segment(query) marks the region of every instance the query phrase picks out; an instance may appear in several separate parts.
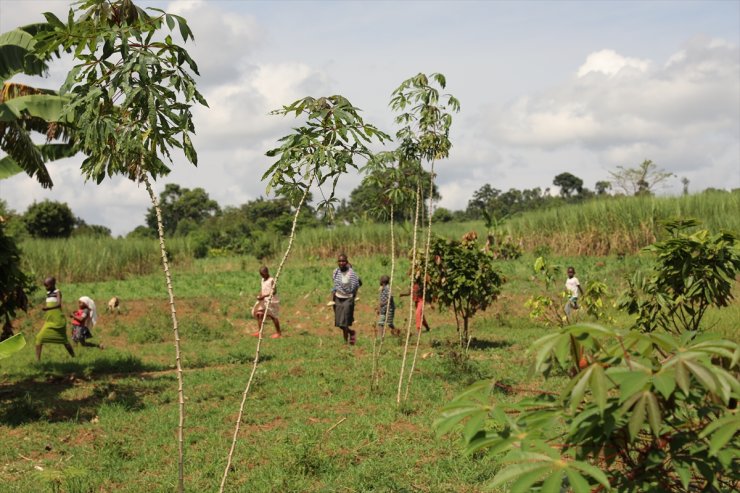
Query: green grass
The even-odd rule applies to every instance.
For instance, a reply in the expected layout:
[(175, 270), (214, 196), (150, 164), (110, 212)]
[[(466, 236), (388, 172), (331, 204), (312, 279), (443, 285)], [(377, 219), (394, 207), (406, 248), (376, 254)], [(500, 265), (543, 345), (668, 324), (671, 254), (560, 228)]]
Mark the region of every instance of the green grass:
[[(454, 316), (434, 311), (428, 315), (433, 330), (423, 336), (409, 402), (399, 410), (394, 403), (401, 357), (400, 341), (388, 339), (380, 361), (382, 372), (380, 390), (370, 391), (373, 313), (379, 275), (391, 272), (387, 257), (355, 255), (349, 258), (363, 279), (356, 324), (360, 331), (358, 347), (345, 348), (325, 306), (329, 296), (332, 260), (290, 260), (279, 286), (286, 339), (264, 341), (261, 363), (247, 405), (227, 491), (390, 492), (480, 492), (500, 467), (494, 458), (485, 455), (463, 456), (459, 435), (435, 437), (431, 425), (442, 406), (473, 381), (489, 377), (521, 389), (557, 390), (565, 383), (562, 376), (546, 382), (529, 375), (528, 345), (552, 329), (529, 320), (523, 302), (543, 288), (531, 275), (532, 255), (499, 264), (508, 281), (493, 308), (473, 318), (470, 359), (461, 358), (455, 347)], [(60, 283), (66, 310), (77, 296), (88, 294), (101, 304), (114, 293), (123, 299), (121, 315), (101, 315), (95, 340), (106, 343), (107, 349), (80, 348), (74, 360), (59, 346), (45, 346), (41, 364), (34, 361), (32, 337), (42, 324), (38, 309), (16, 321), (30, 343), (15, 357), (0, 361), (0, 490), (12, 492), (170, 492), (176, 489), (177, 474), (176, 453), (177, 391), (170, 320), (162, 274), (156, 273), (129, 279), (79, 283)], [(258, 262), (248, 259), (220, 258), (196, 262), (174, 273), (184, 355), (186, 407), (186, 489), (193, 492), (217, 490), (223, 470), (241, 395), (248, 376), (256, 341), (247, 335), (255, 325), (247, 316), (259, 288)], [(646, 264), (646, 259), (636, 256), (550, 258), (561, 265), (576, 265), (580, 281), (605, 280), (614, 294), (623, 287), (623, 276)], [(707, 315), (712, 330), (738, 340), (736, 325), (740, 315), (740, 302)], [(394, 291), (405, 290), (407, 262), (400, 262)], [(401, 327), (408, 311), (408, 298), (399, 299), (395, 322)], [(499, 399), (518, 399), (522, 394), (499, 394)], [(617, 324), (626, 324), (627, 316), (617, 316)]]
[(699, 220), (703, 227), (715, 232), (722, 230), (740, 233), (740, 189), (731, 193), (715, 192), (676, 197), (612, 197), (521, 214), (506, 223), (505, 229), (512, 237), (520, 239), (525, 249), (547, 248), (555, 252), (566, 251), (574, 255), (600, 255), (633, 253), (661, 238), (663, 234), (663, 225), (667, 220), (693, 218)]

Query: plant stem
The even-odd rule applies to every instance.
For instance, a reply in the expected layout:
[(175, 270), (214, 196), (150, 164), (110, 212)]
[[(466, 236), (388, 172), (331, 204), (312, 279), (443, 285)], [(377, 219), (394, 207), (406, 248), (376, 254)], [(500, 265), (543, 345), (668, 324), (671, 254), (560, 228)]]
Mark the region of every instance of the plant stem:
[(410, 336), (411, 325), (414, 318), (415, 308), (413, 298), (414, 275), (417, 249), (417, 237), (419, 216), (421, 189), (420, 178), (417, 183), (416, 201), (413, 236), (410, 276), (410, 289), (409, 294), (410, 298), (409, 309), (409, 316), (406, 328), (406, 335), (397, 391), (397, 406), (400, 406), (404, 374)]
[(307, 184), (303, 195), (296, 209), (293, 219), (288, 245), (275, 275), (273, 287), (265, 303), (265, 314), (262, 318), (260, 325), (258, 338), (251, 370), (250, 375), (243, 393), (238, 415), (236, 420), (234, 432), (230, 449), (227, 458), (227, 462), (219, 489), (219, 493), (223, 493), (228, 474), (231, 466), (246, 402), (247, 397), (253, 381), (259, 361), (260, 351), (264, 326), (272, 299), (273, 295), (277, 288), (280, 275), (289, 256), (295, 238), (295, 234), (297, 223), (301, 209), (306, 199), (315, 176), (315, 172), (309, 180)]
[(394, 205), (391, 201), (390, 208), (390, 222), (391, 244), (391, 269), (389, 285), (389, 293), (388, 302), (386, 306), (386, 311), (379, 344), (376, 352), (375, 344), (377, 340), (377, 330), (374, 326), (375, 334), (373, 349), (373, 364), (371, 389), (377, 389), (379, 382), (379, 360), (385, 336), (388, 323), (388, 319), (390, 312), (390, 303), (392, 296), (393, 281), (395, 268), (395, 248), (394, 225)]
[(176, 311), (174, 294), (172, 286), (171, 276), (164, 238), (164, 232), (161, 211), (157, 198), (153, 191), (151, 184), (147, 175), (143, 174), (142, 179), (148, 192), (156, 213), (158, 233), (163, 267), (169, 299), (175, 344), (176, 369), (178, 384), (178, 404), (179, 416), (177, 436), (178, 438), (178, 492), (183, 493), (184, 489), (184, 418), (185, 408), (183, 382), (183, 374), (181, 362), (181, 357), (180, 338)]
[[(430, 171), (430, 189), (428, 213), (427, 224), (427, 234), (424, 257), (424, 265), (422, 281), (422, 295), (421, 320), (423, 325), (426, 300), (427, 275), (429, 260), (431, 239), (432, 217), (433, 212), (434, 168), (435, 161), (432, 159)], [(408, 377), (404, 399), (408, 399), (409, 391), (415, 366), (417, 360), (420, 343), (421, 331), (421, 326), (417, 328), (417, 334), (414, 355)]]

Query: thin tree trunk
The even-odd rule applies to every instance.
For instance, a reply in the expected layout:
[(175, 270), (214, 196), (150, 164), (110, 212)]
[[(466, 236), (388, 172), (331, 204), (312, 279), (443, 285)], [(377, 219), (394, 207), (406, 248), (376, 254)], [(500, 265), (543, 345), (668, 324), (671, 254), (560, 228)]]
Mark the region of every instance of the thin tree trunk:
[(246, 402), (247, 397), (250, 390), (259, 361), (260, 351), (264, 326), (268, 311), (272, 300), (273, 294), (276, 291), (280, 275), (290, 253), (294, 241), (297, 222), (301, 209), (306, 199), (315, 175), (312, 175), (308, 183), (294, 215), (288, 245), (275, 275), (273, 289), (267, 298), (265, 305), (265, 315), (260, 322), (259, 334), (251, 370), (249, 378), (243, 393), (238, 415), (236, 420), (234, 432), (230, 449), (227, 458), (227, 462), (219, 489), (219, 493), (223, 493), (229, 471), (231, 466)]
[(410, 330), (415, 311), (415, 304), (413, 301), (413, 294), (414, 274), (417, 245), (417, 238), (421, 189), (421, 184), (419, 179), (417, 187), (413, 237), (410, 282), (410, 289), (409, 294), (410, 298), (409, 311), (409, 316), (406, 329), (406, 335), (397, 391), (397, 406), (399, 406), (401, 401), (401, 393), (403, 384), (403, 380), (410, 337)]
[[(425, 247), (423, 276), (422, 281), (422, 300), (421, 319), (423, 324), (426, 301), (427, 274), (428, 269), (431, 239), (431, 234), (433, 207), (434, 173), (434, 167), (435, 161), (432, 159), (430, 171), (430, 191), (427, 224), (427, 235)], [(418, 355), (421, 333), (421, 326), (417, 331), (417, 336), (412, 364), (409, 372), (404, 399), (408, 399), (409, 391)]]
[(373, 364), (371, 389), (377, 389), (379, 382), (379, 360), (388, 324), (388, 319), (390, 312), (390, 302), (392, 298), (393, 290), (393, 282), (395, 267), (395, 248), (394, 225), (394, 205), (391, 201), (390, 210), (391, 253), (391, 269), (389, 285), (389, 296), (379, 344), (376, 353), (377, 330), (374, 326), (375, 332), (375, 336), (373, 346)]
[(180, 338), (175, 304), (175, 300), (164, 237), (164, 232), (161, 211), (158, 201), (147, 175), (145, 173), (142, 178), (151, 200), (156, 213), (158, 233), (163, 267), (169, 299), (175, 344), (176, 369), (178, 384), (178, 404), (179, 416), (177, 436), (178, 440), (178, 492), (183, 493), (184, 489), (184, 437), (185, 405), (183, 382), (183, 374), (181, 362), (181, 357)]

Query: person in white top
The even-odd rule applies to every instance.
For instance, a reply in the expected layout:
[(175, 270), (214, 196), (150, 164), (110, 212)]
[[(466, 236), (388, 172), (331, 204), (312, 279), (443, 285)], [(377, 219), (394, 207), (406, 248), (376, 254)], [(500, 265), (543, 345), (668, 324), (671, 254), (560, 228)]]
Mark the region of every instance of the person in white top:
[(579, 295), (583, 295), (583, 291), (577, 277), (575, 277), (575, 271), (574, 267), (570, 266), (567, 269), (567, 274), (568, 278), (565, 284), (565, 288), (569, 298), (565, 308), (565, 312), (568, 317), (570, 317), (571, 312), (578, 309), (578, 299)]
[[(282, 333), (279, 320), (279, 308), (280, 302), (275, 287), (275, 280), (270, 275), (267, 266), (262, 266), (259, 271), (262, 278), (260, 294), (257, 296), (257, 300), (251, 312), (257, 321), (257, 331), (251, 335), (255, 337), (260, 337), (260, 328), (263, 323), (263, 319), (266, 317), (272, 320), (275, 328), (275, 334), (269, 336), (274, 339), (282, 337)], [(269, 297), (269, 306), (266, 306)]]

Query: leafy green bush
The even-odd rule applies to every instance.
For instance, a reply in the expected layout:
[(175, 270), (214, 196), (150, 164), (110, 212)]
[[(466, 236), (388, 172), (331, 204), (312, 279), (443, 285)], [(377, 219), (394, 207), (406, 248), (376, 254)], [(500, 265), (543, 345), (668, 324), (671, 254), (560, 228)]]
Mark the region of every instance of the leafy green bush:
[[(633, 330), (622, 330), (587, 324), (567, 326), (534, 342), (530, 352), (535, 354), (534, 370), (547, 378), (553, 368), (571, 372), (570, 380), (560, 395), (545, 391), (513, 403), (492, 399), (488, 382), (479, 383), (450, 403), (435, 424), (440, 433), (450, 432), (459, 422), (468, 419), (463, 432), (469, 454), (486, 449), (492, 454), (506, 454), (503, 458), (504, 468), (494, 476), (493, 486), (513, 481), (509, 491), (560, 492), (564, 486), (576, 492), (591, 492), (593, 488), (626, 492), (730, 491), (740, 482), (740, 417), (736, 409), (740, 391), (739, 371), (740, 345), (698, 332), (707, 306), (727, 306), (739, 262), (734, 237), (726, 232), (712, 236), (703, 230), (689, 235), (684, 229), (697, 225), (692, 220), (669, 223), (670, 238), (648, 248), (657, 254), (657, 265), (648, 278), (639, 273), (619, 306), (639, 316)], [(534, 269), (545, 273), (546, 283), (553, 280), (553, 268), (539, 257)], [(639, 292), (634, 285), (636, 278), (642, 279)], [(595, 286), (595, 292), (603, 292), (603, 286)]]
[(701, 321), (707, 309), (712, 306), (725, 308), (733, 298), (732, 289), (737, 274), (740, 269), (740, 254), (735, 236), (727, 231), (713, 235), (704, 229), (689, 234), (688, 229), (697, 227), (698, 223), (692, 220), (671, 221), (667, 225), (668, 239), (649, 246), (644, 250), (656, 256), (656, 265), (652, 271), (646, 274), (638, 271), (628, 281), (629, 287), (617, 303), (620, 308), (637, 316), (634, 328), (645, 331), (662, 330), (678, 333), (701, 330)]
[(463, 432), (468, 454), (487, 449), (490, 454), (503, 455), (504, 468), (495, 475), (492, 486), (513, 482), (507, 491), (529, 491), (538, 486), (542, 492), (560, 492), (564, 484), (576, 492), (591, 492), (596, 486), (605, 491), (634, 492), (729, 491), (740, 479), (740, 471), (736, 459), (740, 451), (740, 418), (734, 410), (740, 391), (737, 375), (740, 348), (736, 343), (688, 333), (679, 336), (612, 329), (594, 325), (578, 325), (564, 328), (535, 342), (532, 349), (536, 356), (535, 370), (546, 375), (555, 367), (570, 368), (574, 365), (571, 342), (573, 338), (590, 351), (588, 365), (575, 375), (561, 394), (544, 393), (512, 403), (492, 399), (490, 382), (478, 383), (446, 406), (435, 426), (439, 433), (449, 432), (460, 422), (467, 419)]

